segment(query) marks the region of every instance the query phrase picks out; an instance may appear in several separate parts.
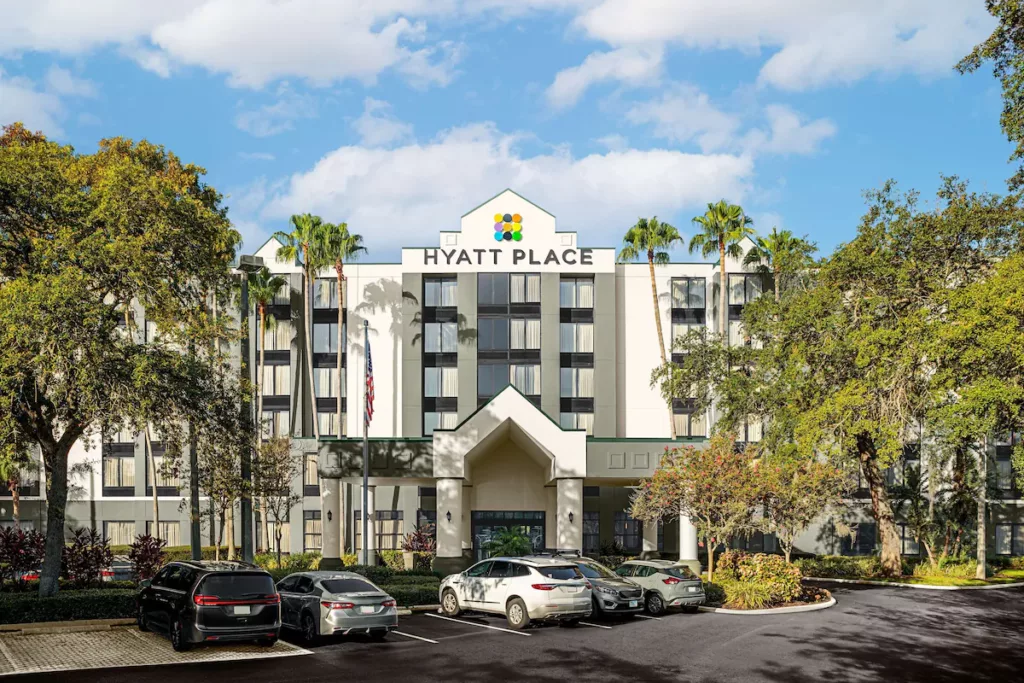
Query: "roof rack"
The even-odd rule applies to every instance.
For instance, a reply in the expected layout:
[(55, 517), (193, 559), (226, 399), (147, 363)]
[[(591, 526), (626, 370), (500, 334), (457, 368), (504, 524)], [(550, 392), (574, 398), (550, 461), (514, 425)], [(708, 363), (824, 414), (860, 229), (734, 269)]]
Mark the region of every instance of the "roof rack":
[(567, 556), (582, 557), (581, 551), (577, 549), (543, 549), (542, 551), (531, 553), (530, 556)]

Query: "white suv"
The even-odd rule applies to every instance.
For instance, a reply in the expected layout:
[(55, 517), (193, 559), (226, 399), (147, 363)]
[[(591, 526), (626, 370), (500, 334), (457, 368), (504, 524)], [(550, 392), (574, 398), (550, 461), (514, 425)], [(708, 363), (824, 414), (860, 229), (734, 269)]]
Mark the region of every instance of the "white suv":
[(439, 596), (442, 613), (452, 618), (464, 611), (476, 611), (505, 615), (510, 627), (517, 630), (525, 628), (534, 620), (554, 620), (563, 625), (574, 625), (591, 614), (592, 587), (574, 563), (559, 559), (495, 557), (478, 563), (461, 573), (448, 576), (440, 583)]

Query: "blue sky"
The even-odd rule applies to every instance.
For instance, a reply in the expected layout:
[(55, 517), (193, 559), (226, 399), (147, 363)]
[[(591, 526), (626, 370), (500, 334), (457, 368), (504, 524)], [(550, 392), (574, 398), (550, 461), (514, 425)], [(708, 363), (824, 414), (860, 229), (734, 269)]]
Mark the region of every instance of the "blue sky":
[(809, 236), (825, 251), (853, 235), (864, 206), (861, 192), (891, 178), (930, 197), (944, 172), (968, 178), (978, 190), (1003, 191), (1010, 148), (999, 131), (1000, 89), (989, 72), (959, 77), (951, 67), (993, 28), (980, 0), (676, 0), (170, 0), (157, 4), (138, 0), (0, 2), (0, 124), (17, 120), (86, 152), (107, 136), (147, 138), (208, 169), (207, 180), (225, 194), (230, 216), (253, 251), (293, 213), (311, 211), (363, 234), (373, 261), (397, 260), (399, 246), (435, 245), (437, 231), (456, 227), (461, 214), (508, 186), (556, 214), (561, 230), (578, 230), (581, 245), (614, 246), (638, 215), (658, 215), (688, 234), (692, 217), (721, 196), (742, 204), (763, 233), (778, 225)]

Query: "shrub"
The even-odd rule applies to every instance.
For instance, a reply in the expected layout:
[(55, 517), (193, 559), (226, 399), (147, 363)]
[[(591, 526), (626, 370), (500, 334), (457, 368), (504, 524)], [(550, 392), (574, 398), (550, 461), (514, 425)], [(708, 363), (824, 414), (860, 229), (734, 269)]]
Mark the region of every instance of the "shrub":
[(392, 584), (388, 585), (381, 585), (382, 589), (395, 599), (396, 603), (401, 606), (434, 605), (438, 603), (438, 585), (403, 585)]
[(33, 530), (27, 532), (23, 529), (5, 528), (0, 528), (0, 585), (5, 580), (20, 580), (24, 573), (37, 570), (41, 567), (45, 552), (45, 536)]
[(718, 582), (704, 582), (704, 589), (707, 603), (714, 605), (720, 605), (724, 603), (726, 599), (726, 591), (722, 584)]
[(163, 549), (166, 545), (166, 541), (147, 535), (139, 535), (130, 548), (129, 559), (132, 565), (132, 576), (137, 581), (152, 578), (165, 562), (166, 557)]
[(798, 559), (794, 563), (800, 570), (803, 576), (823, 578), (842, 578), (851, 579), (870, 578), (881, 574), (881, 565), (879, 559), (874, 556), (819, 556), (815, 557)]
[(402, 574), (395, 574), (387, 579), (387, 585), (392, 586), (430, 585), (435, 587), (439, 586), (441, 579), (436, 576), (429, 576)]
[(135, 615), (135, 589), (93, 589), (91, 590), (63, 590), (53, 597), (41, 598), (35, 593), (0, 593), (0, 624), (6, 624), (78, 620), (85, 619), (129, 618)]
[(435, 528), (433, 524), (428, 523), (416, 527), (413, 531), (405, 535), (402, 547), (403, 551), (410, 552), (424, 552), (433, 555), (436, 551)]
[[(186, 545), (184, 546), (169, 546), (164, 548), (165, 558), (165, 562), (189, 560), (192, 559), (191, 550), (190, 546)], [(131, 545), (117, 545), (109, 547), (114, 556), (129, 556), (131, 549)], [(216, 556), (216, 546), (205, 546), (201, 548), (201, 559), (206, 560), (213, 560)], [(220, 558), (224, 560), (227, 556), (227, 547), (220, 548)]]
[(389, 578), (395, 574), (395, 570), (385, 566), (358, 565), (348, 566), (344, 570), (357, 573), (366, 577), (375, 583), (379, 584), (386, 583)]
[(282, 555), (279, 568), (276, 553), (259, 553), (254, 556), (254, 564), (265, 569), (285, 569), (291, 572), (307, 571), (318, 569), (322, 555), (316, 550), (302, 553), (294, 553), (287, 555)]
[(715, 575), (725, 580), (735, 580), (739, 579), (739, 566), (741, 562), (745, 561), (748, 556), (746, 553), (733, 550), (728, 550), (720, 554), (715, 561)]
[(82, 528), (75, 531), (73, 541), (63, 547), (63, 574), (75, 586), (81, 588), (99, 584), (101, 579), (101, 572), (112, 564), (113, 558), (108, 542), (100, 537), (96, 529)]
[(613, 571), (629, 558), (623, 555), (600, 555), (598, 558), (598, 562), (613, 570)]
[[(736, 575), (739, 583), (752, 583), (764, 589), (770, 604), (780, 604), (792, 601), (800, 596), (802, 587), (800, 570), (777, 555), (759, 553), (750, 555), (744, 554), (736, 560)], [(748, 598), (754, 594), (747, 592)]]
[(974, 579), (977, 566), (975, 561), (952, 558), (944, 558), (934, 567), (928, 562), (921, 562), (914, 567), (912, 572), (913, 576), (925, 578), (938, 576), (965, 579)]
[(742, 580), (738, 581), (731, 581), (724, 584), (726, 595), (725, 607), (739, 609), (763, 609), (771, 606), (776, 603), (768, 586), (755, 581)]
[(1000, 570), (1008, 569), (1017, 570), (1024, 570), (1024, 556), (1015, 556), (1011, 557), (999, 557), (991, 558), (989, 562), (993, 568)]
[(341, 558), (342, 562), (345, 567), (353, 566), (358, 564), (358, 558), (357, 554), (343, 554)]
[(400, 571), (404, 569), (404, 561), (403, 552), (398, 550), (382, 550), (377, 552), (386, 567), (394, 571)]

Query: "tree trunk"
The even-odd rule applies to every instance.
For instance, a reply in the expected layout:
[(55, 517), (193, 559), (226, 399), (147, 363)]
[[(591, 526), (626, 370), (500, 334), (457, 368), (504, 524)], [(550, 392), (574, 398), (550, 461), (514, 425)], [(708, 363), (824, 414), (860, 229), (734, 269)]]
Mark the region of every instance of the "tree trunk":
[[(263, 425), (263, 398), (264, 394), (263, 377), (265, 366), (266, 309), (265, 304), (258, 304), (259, 316), (258, 321), (259, 325), (258, 336), (260, 353), (258, 363), (258, 380), (256, 384), (257, 392), (257, 423), (258, 427), (257, 438), (258, 442), (262, 443)], [(259, 499), (260, 509), (260, 543), (265, 551), (269, 549), (269, 530), (266, 511), (266, 497), (261, 495)]]
[(788, 544), (779, 543), (782, 547), (786, 563), (789, 564), (791, 563), (791, 558), (792, 546)]
[(61, 571), (63, 550), (65, 543), (64, 531), (68, 486), (68, 455), (73, 441), (65, 443), (63, 438), (60, 442), (46, 441), (40, 444), (46, 468), (46, 529), (44, 561), (40, 577), (39, 592), (40, 597), (54, 596), (58, 591), (58, 579)]
[(341, 398), (343, 394), (342, 384), (343, 380), (343, 354), (346, 344), (346, 340), (343, 334), (345, 306), (345, 288), (344, 283), (343, 262), (339, 260), (336, 264), (338, 300), (338, 327), (337, 372), (336, 402), (337, 408), (337, 434), (339, 438), (344, 434), (342, 405)]
[(314, 385), (314, 377), (312, 353), (312, 340), (313, 326), (311, 310), (311, 297), (312, 279), (315, 275), (310, 268), (308, 252), (308, 247), (304, 246), (303, 250), (304, 292), (303, 305), (305, 348), (306, 352), (306, 366), (308, 371), (309, 393), (311, 397), (313, 434), (318, 441), (320, 437)]
[(12, 497), (12, 512), (14, 527), (19, 530), (20, 526), (20, 487), (16, 481), (12, 481), (9, 487)]
[(159, 513), (157, 483), (157, 476), (155, 456), (153, 452), (148, 422), (144, 427), (144, 438), (149, 465), (150, 475), (150, 484), (152, 488), (153, 526), (151, 535), (155, 538), (159, 538), (160, 533), (159, 520)]
[(709, 540), (707, 540), (708, 558), (708, 581), (709, 583), (713, 582), (714, 560), (714, 550), (713, 543)]
[(236, 513), (234, 499), (231, 503), (227, 525), (228, 555), (227, 559), (232, 560), (236, 559), (235, 532)]
[[(663, 366), (667, 363), (666, 351), (664, 342), (664, 338), (659, 306), (654, 264), (654, 251), (648, 250), (648, 261), (650, 274), (653, 308), (656, 326), (661, 362)], [(669, 417), (670, 433), (671, 439), (675, 439), (677, 435), (675, 427), (672, 402), (668, 400), (667, 405)]]
[(727, 282), (726, 265), (725, 261), (726, 257), (726, 250), (724, 238), (719, 239), (720, 263), (720, 286), (719, 301), (720, 331), (723, 336), (724, 345), (729, 345), (727, 321)]
[(221, 510), (218, 521), (219, 521), (219, 528), (217, 532), (215, 547), (215, 560), (220, 561), (220, 550), (223, 544), (226, 520), (225, 515), (225, 511)]
[(862, 470), (867, 481), (871, 498), (873, 515), (876, 521), (881, 539), (881, 552), (880, 557), (883, 573), (888, 576), (897, 577), (902, 574), (902, 565), (900, 536), (895, 523), (893, 510), (889, 500), (884, 476), (877, 463), (873, 444), (868, 437), (858, 437), (858, 454)]
[(776, 304), (780, 302), (780, 271), (777, 265), (774, 269), (773, 278), (774, 276), (774, 290)]
[(281, 542), (282, 532), (280, 528), (280, 523), (275, 524), (275, 538), (277, 561), (277, 566), (280, 570), (281, 566)]
[(987, 435), (982, 441), (982, 446), (979, 456), (979, 464), (980, 486), (977, 507), (977, 551), (976, 555), (977, 561), (976, 578), (982, 580), (987, 578), (986, 548), (987, 544), (986, 510), (987, 506)]

